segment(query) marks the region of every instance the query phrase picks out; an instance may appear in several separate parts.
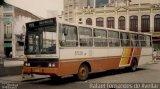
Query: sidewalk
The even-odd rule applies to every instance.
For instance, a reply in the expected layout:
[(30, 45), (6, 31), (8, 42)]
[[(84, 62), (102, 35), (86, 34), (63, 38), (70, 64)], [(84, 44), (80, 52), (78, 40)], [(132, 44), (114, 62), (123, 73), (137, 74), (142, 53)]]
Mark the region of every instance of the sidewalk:
[(22, 73), (22, 69), (24, 61), (23, 60), (13, 59), (9, 58), (11, 59), (4, 59), (4, 66), (2, 67), (1, 68), (0, 78), (2, 76), (7, 76), (16, 75), (20, 75)]
[(34, 77), (29, 79), (24, 80), (22, 77), (22, 75), (15, 75), (13, 76), (8, 76), (0, 77), (0, 81), (4, 81), (17, 82), (28, 81), (32, 80), (30, 81), (35, 80), (43, 79), (48, 78), (50, 77), (46, 75), (34, 75)]
[[(19, 82), (23, 81), (22, 76), (22, 71), (24, 60), (22, 59), (14, 59), (8, 58), (10, 59), (4, 59), (4, 67), (0, 69), (2, 69), (4, 70), (1, 70), (0, 75), (0, 81), (6, 81)], [(38, 75), (33, 75), (35, 76), (31, 79), (40, 79), (47, 78), (50, 76)]]

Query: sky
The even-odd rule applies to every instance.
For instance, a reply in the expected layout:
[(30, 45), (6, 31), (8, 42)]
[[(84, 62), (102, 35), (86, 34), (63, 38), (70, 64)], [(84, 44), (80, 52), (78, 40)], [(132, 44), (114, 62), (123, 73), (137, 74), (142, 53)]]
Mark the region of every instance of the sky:
[(4, 1), (15, 6), (19, 7), (32, 13), (36, 15), (44, 18), (47, 17), (47, 11), (58, 10), (58, 11), (62, 11), (63, 9), (63, 0), (6, 0)]

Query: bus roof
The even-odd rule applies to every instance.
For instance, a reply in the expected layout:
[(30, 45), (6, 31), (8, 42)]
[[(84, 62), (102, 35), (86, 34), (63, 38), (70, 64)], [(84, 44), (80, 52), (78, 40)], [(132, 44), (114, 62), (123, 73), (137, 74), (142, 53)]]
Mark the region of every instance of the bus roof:
[(61, 24), (74, 25), (72, 26), (85, 27), (92, 28), (101, 29), (113, 31), (126, 32), (131, 33), (135, 34), (133, 33), (138, 34), (151, 35), (153, 35), (151, 33), (137, 32), (126, 30), (117, 29), (113, 28), (101, 27), (96, 26), (86, 25), (80, 24), (72, 23), (65, 21), (62, 20), (57, 18), (58, 17), (53, 17), (55, 18), (51, 18), (40, 20), (27, 23), (25, 24), (27, 25), (31, 23), (35, 23), (49, 20), (54, 19), (55, 19), (58, 24), (60, 23)]

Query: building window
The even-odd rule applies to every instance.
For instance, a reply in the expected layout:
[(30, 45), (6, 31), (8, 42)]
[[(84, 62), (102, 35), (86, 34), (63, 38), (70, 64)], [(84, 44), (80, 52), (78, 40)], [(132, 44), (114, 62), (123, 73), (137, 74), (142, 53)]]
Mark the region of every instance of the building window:
[(96, 26), (103, 27), (104, 25), (104, 18), (100, 17), (98, 18), (96, 18)]
[(4, 25), (5, 29), (4, 34), (5, 32), (4, 37), (5, 35), (5, 39), (9, 39), (12, 38), (12, 24), (10, 23), (8, 23)]
[(144, 32), (150, 32), (150, 16), (148, 15), (143, 15), (141, 18), (141, 31)]
[(126, 17), (123, 16), (119, 17), (119, 21), (118, 22), (119, 29), (125, 30), (125, 18)]
[[(87, 7), (88, 6), (93, 7), (94, 5), (94, 0), (80, 0), (78, 1), (79, 7), (80, 8)], [(72, 1), (77, 2), (75, 0)]]
[(103, 7), (107, 5), (109, 1), (110, 0), (96, 0), (96, 7)]
[(87, 18), (86, 23), (88, 25), (92, 25), (92, 19), (91, 18)]
[(79, 21), (82, 21), (82, 18), (79, 18)]
[(79, 18), (79, 22), (77, 23), (82, 24), (83, 24), (82, 19), (83, 18)]
[(155, 15), (154, 20), (154, 32), (160, 32), (160, 14), (156, 14), (158, 15)]
[(115, 28), (115, 21), (114, 17), (108, 17), (107, 20), (107, 28)]
[(138, 16), (130, 16), (130, 31), (133, 31), (138, 32)]

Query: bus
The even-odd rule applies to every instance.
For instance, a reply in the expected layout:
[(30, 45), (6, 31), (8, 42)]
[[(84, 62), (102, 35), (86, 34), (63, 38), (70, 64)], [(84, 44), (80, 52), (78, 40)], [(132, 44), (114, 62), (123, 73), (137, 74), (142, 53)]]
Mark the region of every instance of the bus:
[(26, 28), (25, 45), (24, 50), (25, 48), (25, 55), (27, 59), (24, 63), (23, 74), (28, 74), (49, 75), (53, 79), (59, 78), (68, 75), (74, 75), (78, 79), (82, 81), (87, 79), (90, 73), (95, 73), (114, 69), (125, 68), (129, 69), (131, 71), (136, 71), (138, 65), (146, 64), (152, 60), (152, 35), (150, 34), (138, 32), (133, 32), (125, 30), (116, 29), (101, 27), (92, 26), (76, 24), (73, 24), (66, 22), (61, 21), (56, 18), (50, 18), (48, 19), (26, 23)]

